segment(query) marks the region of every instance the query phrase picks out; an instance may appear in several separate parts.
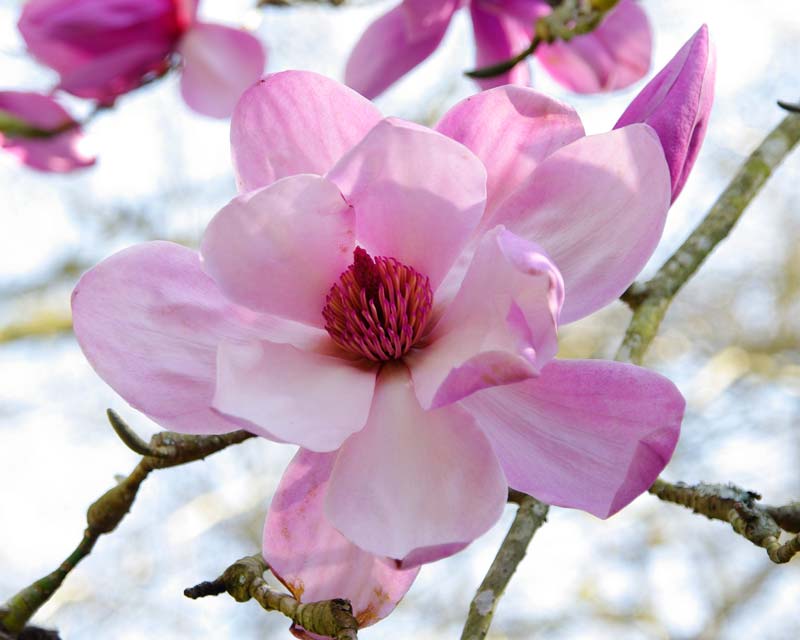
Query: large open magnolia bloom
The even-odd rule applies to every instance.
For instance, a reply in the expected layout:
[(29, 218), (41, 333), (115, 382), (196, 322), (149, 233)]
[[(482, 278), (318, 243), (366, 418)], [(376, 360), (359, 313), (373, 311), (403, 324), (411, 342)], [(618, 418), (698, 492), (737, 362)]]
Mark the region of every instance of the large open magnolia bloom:
[(151, 76), (166, 72), (177, 53), (182, 68), (181, 91), (185, 101), (195, 112), (214, 117), (229, 117), (241, 93), (261, 76), (265, 63), (265, 52), (259, 40), (245, 31), (220, 25), (199, 22), (196, 17), (198, 0), (28, 0), (24, 7), (18, 26), (32, 55), (59, 73), (61, 78), (58, 88), (78, 96), (110, 105), (119, 96), (138, 87)]
[(22, 163), (34, 169), (47, 172), (66, 172), (93, 165), (96, 160), (80, 149), (83, 135), (78, 123), (54, 100), (48, 96), (30, 92), (10, 91), (0, 91), (0, 146), (10, 152)]
[[(345, 75), (347, 84), (369, 98), (377, 96), (433, 53), (441, 42), (455, 12), (464, 4), (469, 6), (475, 39), (477, 67), (484, 67), (509, 59), (526, 49), (532, 40), (534, 22), (552, 10), (547, 0), (403, 0), (400, 4), (370, 25), (356, 45), (348, 61)], [(568, 89), (580, 93), (597, 93), (625, 88), (643, 77), (651, 67), (652, 33), (645, 12), (632, 0), (622, 0), (593, 32), (573, 38), (570, 42), (558, 42), (537, 47), (536, 57), (553, 78)], [(503, 75), (477, 81), (485, 89), (510, 83), (525, 85), (531, 83), (528, 65), (523, 60)]]
[(509, 486), (550, 502), (608, 518), (648, 488), (673, 454), (685, 403), (673, 384), (660, 375), (629, 364), (592, 360), (556, 360), (557, 328), (605, 306), (621, 294), (645, 264), (660, 238), (672, 192), (669, 168), (656, 131), (641, 122), (588, 137), (574, 109), (530, 89), (507, 85), (476, 95), (454, 106), (433, 130), (381, 115), (373, 104), (342, 85), (306, 71), (270, 75), (243, 94), (232, 118), (233, 158), (242, 194), (221, 210), (206, 229), (200, 253), (168, 242), (144, 243), (114, 255), (84, 275), (73, 294), (74, 329), (81, 346), (96, 371), (131, 404), (167, 428), (189, 433), (216, 433), (244, 427), (267, 438), (302, 447), (282, 479), (265, 524), (264, 556), (294, 595), (307, 601), (331, 597), (349, 597), (362, 626), (388, 614), (410, 585), (417, 565), (452, 554), (489, 529), (501, 515)]

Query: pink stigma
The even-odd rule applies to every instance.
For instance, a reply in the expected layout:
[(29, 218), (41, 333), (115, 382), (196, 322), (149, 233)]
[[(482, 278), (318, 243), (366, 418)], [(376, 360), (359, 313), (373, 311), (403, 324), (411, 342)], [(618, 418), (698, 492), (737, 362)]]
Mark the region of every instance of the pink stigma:
[(432, 305), (433, 296), (429, 280), (414, 269), (392, 258), (382, 257), (372, 258), (364, 249), (357, 247), (354, 252), (354, 262), (331, 288), (322, 313), (328, 333), (338, 345), (349, 351), (363, 356), (372, 361), (387, 361), (400, 358), (410, 350), (423, 334)]

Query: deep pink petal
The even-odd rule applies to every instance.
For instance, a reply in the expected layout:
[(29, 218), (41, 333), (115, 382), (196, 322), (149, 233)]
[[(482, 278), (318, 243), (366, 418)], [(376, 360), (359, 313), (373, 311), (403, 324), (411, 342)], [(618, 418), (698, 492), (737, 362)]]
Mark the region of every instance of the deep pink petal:
[(76, 95), (109, 104), (118, 96), (140, 85), (146, 74), (166, 69), (167, 58), (187, 25), (185, 17), (172, 0), (144, 0), (137, 2), (125, 0), (31, 0), (26, 3), (19, 21), (19, 28), (31, 53), (41, 62), (59, 72), (61, 79), (59, 87)]
[[(514, 16), (491, 4), (478, 1), (470, 3), (470, 9), (476, 46), (476, 68), (481, 68), (510, 59), (528, 47), (531, 41), (534, 21), (526, 22), (520, 21)], [(530, 83), (530, 73), (527, 59), (516, 65), (508, 72), (489, 78), (476, 80), (483, 90), (510, 84), (526, 85)]]
[(548, 45), (540, 45), (535, 56), (556, 80), (566, 87), (578, 93), (595, 93), (622, 89), (643, 78), (650, 68), (652, 49), (652, 31), (645, 13), (634, 0), (622, 0), (593, 32), (576, 37), (568, 42), (558, 42)]
[(529, 88), (506, 86), (483, 92), (462, 101), (449, 110), (436, 127), (438, 131), (465, 145), (480, 158), (488, 172), (486, 213), (490, 213), (502, 200), (531, 175), (536, 166), (554, 151), (585, 135), (580, 119), (572, 107)]
[(276, 438), (316, 451), (331, 451), (337, 449), (348, 436), (364, 427), (372, 400), (376, 374), (373, 368), (336, 357), (298, 348), (290, 344), (281, 344), (268, 341), (222, 342), (217, 350), (217, 378), (213, 407), (222, 413), (269, 430)]
[(561, 323), (571, 322), (604, 306), (619, 296), (628, 286), (646, 263), (660, 239), (670, 201), (670, 179), (663, 152), (655, 132), (646, 125), (636, 124), (604, 134), (581, 138), (557, 151), (540, 164), (531, 178), (500, 205), (490, 222), (504, 224), (514, 233), (540, 244), (550, 256), (564, 277), (566, 297), (561, 316)]
[(240, 190), (249, 191), (268, 185), (280, 178), (301, 173), (325, 174), (341, 156), (359, 142), (382, 117), (374, 105), (350, 89), (326, 77), (306, 71), (287, 71), (267, 76), (243, 94), (233, 113), (231, 124), (231, 141), (233, 160)]
[(703, 25), (684, 45), (666, 66), (653, 78), (628, 107), (616, 124), (616, 129), (636, 122), (645, 122), (655, 129), (663, 146), (672, 179), (672, 202), (679, 195), (692, 168), (705, 135), (714, 95), (714, 83), (716, 66), (714, 52), (710, 45), (707, 27)]
[(93, 165), (96, 159), (88, 155), (80, 149), (83, 135), (81, 128), (63, 108), (49, 96), (29, 92), (3, 91), (0, 94), (0, 115), (5, 114), (32, 128), (50, 131), (63, 130), (63, 133), (44, 138), (28, 137), (0, 133), (0, 146), (15, 156), (22, 163), (34, 169), (50, 172), (67, 172)]
[(653, 372), (628, 364), (591, 360), (587, 361), (552, 361), (538, 378), (512, 385), (485, 390), (472, 396), (463, 402), (490, 438), (511, 486), (551, 504), (581, 509), (603, 518), (613, 515), (649, 487), (670, 459), (678, 439), (685, 402), (677, 388), (667, 379)]
[(345, 73), (345, 83), (368, 98), (374, 98), (432, 54), (440, 43), (446, 31), (453, 13), (458, 7), (458, 0), (440, 0), (425, 7), (423, 1), (405, 2), (379, 18), (369, 26), (353, 49), (348, 60)]
[(538, 246), (499, 227), (486, 233), (481, 240), (460, 289), (442, 318), (426, 341), (426, 346), (409, 354), (406, 360), (411, 368), (416, 394), (423, 408), (444, 406), (486, 387), (513, 383), (534, 376), (557, 353), (557, 323), (564, 296), (564, 285), (558, 270)]
[(239, 428), (239, 424), (223, 418), (210, 409), (215, 386), (217, 343), (223, 340), (237, 341), (265, 337), (278, 340), (308, 339), (315, 332), (301, 325), (293, 326), (234, 305), (227, 301), (211, 279), (202, 270), (198, 254), (190, 249), (168, 242), (152, 242), (135, 246), (112, 256), (84, 274), (73, 292), (72, 305), (74, 331), (83, 352), (98, 374), (128, 402), (166, 428), (189, 433), (222, 433)]
[(205, 232), (201, 250), (206, 270), (231, 300), (248, 307), (320, 327), (324, 325), (322, 313), (328, 291), (352, 261), (355, 222), (353, 210), (344, 200), (336, 185), (322, 177), (310, 175), (298, 175), (282, 179), (266, 187), (235, 198), (215, 216)]
[(286, 469), (274, 496), (265, 523), (263, 542), (263, 555), (270, 567), (297, 600), (304, 602), (341, 598), (349, 600), (360, 628), (370, 625), (389, 615), (408, 590), (416, 577), (418, 569), (398, 570), (384, 559), (362, 550), (350, 542), (329, 523), (323, 510), (329, 477), (336, 457), (336, 453), (320, 454), (301, 449)]
[(384, 367), (379, 377), (367, 427), (346, 441), (339, 453), (330, 480), (324, 511), (332, 524), (350, 540), (364, 550), (400, 560), (420, 549), (448, 545), (452, 551), (486, 532), (500, 518), (506, 499), (507, 485), (501, 469), (485, 436), (466, 412), (456, 405), (427, 412), (419, 406), (407, 370), (401, 365)]
[(420, 126), (394, 119), (387, 119), (382, 121), (328, 173), (327, 177), (337, 185), (355, 210), (357, 243), (373, 255), (392, 257), (429, 277), (434, 290), (458, 256), (482, 216), (486, 195), (486, 171), (478, 158), (462, 145), (443, 135)]
[(266, 61), (266, 54), (260, 41), (250, 33), (242, 30), (215, 24), (195, 23), (179, 42), (178, 51), (182, 57), (181, 93), (188, 106), (199, 113), (212, 117), (221, 118), (230, 117), (241, 94), (261, 77)]

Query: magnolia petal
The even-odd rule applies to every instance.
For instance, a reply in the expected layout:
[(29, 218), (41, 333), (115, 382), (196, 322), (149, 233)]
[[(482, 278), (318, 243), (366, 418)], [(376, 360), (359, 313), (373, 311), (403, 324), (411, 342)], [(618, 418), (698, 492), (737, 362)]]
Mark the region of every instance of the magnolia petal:
[(488, 215), (509, 194), (531, 176), (532, 172), (541, 161), (563, 146), (585, 135), (580, 119), (572, 107), (529, 88), (512, 86), (506, 86), (488, 90), (463, 100), (448, 111), (437, 125), (436, 130), (465, 145), (483, 162), (488, 174), (486, 211)]
[(417, 575), (419, 569), (399, 570), (385, 559), (364, 551), (350, 542), (330, 524), (324, 514), (324, 501), (330, 476), (336, 457), (335, 453), (320, 454), (301, 449), (286, 469), (274, 496), (266, 520), (263, 539), (263, 554), (272, 571), (299, 601), (310, 602), (338, 598), (349, 599), (360, 628), (373, 624), (388, 615), (407, 592)]
[(714, 83), (716, 66), (714, 52), (709, 42), (708, 29), (704, 24), (684, 45), (672, 59), (645, 87), (630, 104), (614, 127), (619, 128), (637, 122), (645, 122), (654, 128), (659, 137), (665, 153), (672, 182), (672, 202), (678, 197), (692, 168), (705, 136), (714, 95)]
[[(223, 417), (211, 410), (216, 374), (216, 346), (222, 340), (237, 341), (263, 337), (279, 340), (304, 340), (318, 332), (261, 315), (231, 304), (201, 268), (198, 254), (190, 249), (168, 242), (152, 242), (138, 245), (110, 257), (83, 275), (72, 295), (73, 326), (76, 337), (86, 357), (97, 373), (129, 403), (166, 428), (185, 433), (222, 433), (239, 428), (239, 424)], [(259, 434), (272, 437), (267, 430), (253, 429)]]
[(440, 1), (427, 3), (406, 1), (379, 18), (369, 26), (351, 52), (345, 71), (345, 83), (369, 99), (374, 98), (423, 61), (438, 47), (449, 25), (452, 16), (459, 4), (457, 0)]
[(661, 236), (670, 200), (670, 180), (662, 149), (655, 132), (647, 125), (636, 124), (607, 133), (582, 138), (553, 153), (538, 166), (532, 177), (504, 201), (494, 214), (492, 223), (506, 225), (512, 231), (541, 245), (556, 264), (564, 278), (566, 297), (561, 316), (561, 323), (567, 323), (587, 315), (614, 300), (627, 288), (649, 259)]
[(558, 270), (540, 248), (499, 227), (483, 235), (459, 291), (426, 341), (426, 346), (409, 354), (406, 359), (411, 369), (417, 397), (423, 408), (437, 408), (457, 401), (483, 388), (517, 382), (533, 376), (557, 353), (557, 328), (559, 312), (564, 299), (564, 285)]
[(592, 33), (575, 37), (569, 42), (557, 42), (547, 45), (540, 45), (535, 56), (555, 80), (573, 91), (580, 93), (595, 93), (622, 89), (643, 78), (650, 68), (652, 51), (652, 31), (645, 13), (634, 0), (622, 0)]
[(0, 118), (4, 114), (26, 126), (47, 131), (63, 130), (63, 132), (46, 138), (28, 137), (0, 133), (0, 146), (16, 157), (22, 163), (33, 169), (49, 172), (67, 172), (93, 165), (96, 159), (84, 153), (81, 149), (84, 134), (76, 121), (51, 97), (31, 92), (0, 91)]
[(233, 160), (240, 191), (250, 191), (270, 184), (279, 178), (302, 173), (325, 174), (341, 156), (359, 142), (370, 129), (381, 119), (381, 114), (373, 104), (352, 90), (324, 76), (306, 71), (287, 71), (269, 75), (243, 93), (235, 109), (231, 123), (231, 141)]
[(201, 250), (205, 268), (231, 300), (255, 310), (264, 311), (321, 328), (324, 324), (322, 313), (328, 291), (352, 261), (355, 223), (353, 209), (346, 204), (337, 186), (322, 177), (310, 175), (298, 175), (282, 179), (266, 187), (235, 198), (215, 216), (204, 233)]
[(266, 54), (260, 41), (251, 34), (243, 30), (215, 24), (194, 23), (178, 44), (178, 51), (182, 57), (181, 93), (188, 106), (197, 112), (210, 117), (221, 118), (230, 117), (241, 94), (261, 77), (266, 61)]
[(550, 504), (581, 509), (603, 518), (611, 516), (647, 489), (669, 461), (678, 439), (685, 402), (677, 388), (665, 377), (630, 364), (600, 361), (556, 361), (545, 367), (539, 377), (509, 386), (492, 388), (470, 396), (462, 404), (476, 419), (492, 442), (511, 487), (526, 492)]
[(479, 159), (461, 144), (432, 130), (396, 119), (384, 119), (327, 174), (328, 179), (337, 184), (355, 210), (357, 243), (373, 255), (392, 257), (429, 277), (434, 290), (461, 252), (484, 212), (486, 193), (486, 172)]
[(466, 412), (456, 405), (433, 411), (425, 411), (419, 406), (407, 369), (401, 365), (383, 367), (379, 377), (367, 426), (345, 442), (338, 455), (330, 480), (325, 507), (328, 520), (352, 542), (368, 552), (401, 560), (421, 549), (448, 545), (452, 552), (486, 532), (500, 518), (507, 495), (507, 486), (501, 469), (485, 436)]
[(219, 412), (270, 430), (277, 438), (316, 451), (336, 450), (349, 435), (361, 429), (366, 424), (375, 385), (375, 370), (335, 357), (267, 341), (252, 341), (247, 343), (221, 342), (217, 351), (217, 375), (213, 406)]
[[(512, 58), (527, 48), (531, 41), (533, 22), (521, 22), (511, 15), (496, 8), (485, 9), (482, 2), (471, 2), (470, 10), (476, 46), (476, 68), (480, 69)], [(483, 90), (510, 84), (526, 85), (530, 83), (530, 73), (527, 60), (523, 60), (506, 72), (490, 78), (475, 79)]]

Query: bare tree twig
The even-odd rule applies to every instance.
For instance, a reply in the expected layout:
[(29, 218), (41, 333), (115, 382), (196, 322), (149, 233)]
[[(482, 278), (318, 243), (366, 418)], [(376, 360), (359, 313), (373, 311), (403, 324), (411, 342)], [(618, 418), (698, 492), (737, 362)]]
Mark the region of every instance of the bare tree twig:
[(800, 141), (800, 114), (789, 113), (767, 136), (741, 167), (736, 175), (705, 217), (683, 244), (667, 261), (653, 278), (644, 284), (635, 283), (623, 294), (622, 299), (632, 307), (634, 313), (616, 357), (619, 361), (628, 361), (639, 364), (658, 330), (668, 307), (676, 294), (696, 271), (719, 243), (726, 238), (749, 204), (764, 185), (775, 169)]
[(702, 483), (692, 486), (681, 483), (672, 484), (658, 478), (648, 492), (665, 501), (681, 505), (709, 518), (730, 523), (734, 531), (757, 546), (765, 548), (769, 559), (776, 564), (782, 564), (790, 561), (795, 554), (800, 553), (800, 536), (795, 535), (785, 543), (780, 542), (782, 531), (792, 532), (782, 528), (773, 517), (772, 513), (780, 513), (783, 509), (792, 508), (796, 509), (797, 505), (776, 508), (757, 504), (761, 496), (754, 492), (744, 490), (731, 484), (727, 485)]
[(263, 579), (263, 574), (269, 568), (260, 554), (243, 558), (226, 569), (220, 577), (213, 581), (201, 583), (184, 591), (184, 595), (193, 599), (227, 592), (240, 603), (254, 598), (265, 610), (281, 612), (292, 620), (293, 624), (313, 634), (330, 637), (336, 640), (356, 640), (358, 628), (350, 603), (346, 600), (336, 599), (310, 603), (301, 603), (290, 595), (271, 589)]
[(466, 623), (462, 632), (461, 640), (481, 640), (486, 637), (493, 618), (495, 609), (517, 567), (526, 554), (527, 548), (536, 531), (544, 524), (549, 509), (548, 505), (520, 492), (514, 491), (509, 496), (510, 500), (519, 504), (516, 516), (490, 568), (471, 603)]
[[(114, 530), (130, 509), (141, 485), (151, 471), (180, 465), (200, 460), (229, 446), (240, 443), (255, 435), (244, 431), (236, 431), (227, 434), (208, 436), (197, 436), (167, 432), (159, 432), (152, 437), (149, 445), (143, 445), (157, 455), (145, 455), (131, 473), (92, 504), (87, 511), (87, 527), (79, 544), (57, 569), (12, 596), (0, 611), (0, 632), (19, 634), (33, 615), (55, 592), (61, 585), (66, 577), (82, 559), (89, 555), (100, 536)], [(134, 438), (143, 444), (139, 436)], [(123, 438), (126, 444), (130, 446), (129, 442)]]

